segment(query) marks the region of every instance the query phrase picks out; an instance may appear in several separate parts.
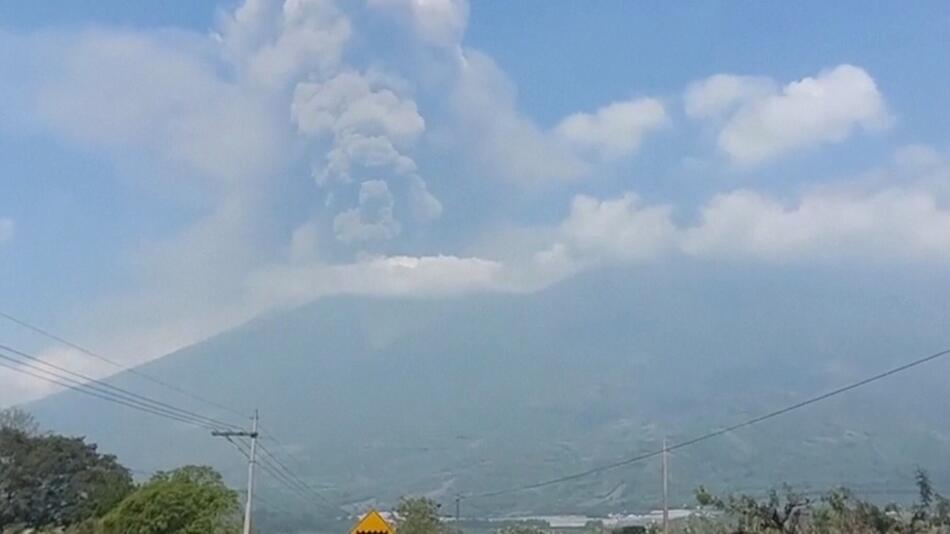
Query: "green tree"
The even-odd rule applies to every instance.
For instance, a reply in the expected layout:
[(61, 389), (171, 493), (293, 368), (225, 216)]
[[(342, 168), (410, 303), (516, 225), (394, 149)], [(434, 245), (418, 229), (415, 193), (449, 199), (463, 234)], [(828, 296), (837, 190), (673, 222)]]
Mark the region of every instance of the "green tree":
[(524, 523), (520, 524), (508, 525), (498, 530), (498, 534), (547, 534), (545, 530), (539, 526), (528, 523)]
[(39, 430), (39, 426), (32, 415), (28, 412), (17, 407), (12, 407), (0, 410), (0, 429), (7, 429), (19, 431), (29, 436), (34, 436), (38, 434)]
[(738, 532), (775, 533), (793, 533), (801, 531), (802, 520), (806, 517), (811, 504), (809, 499), (786, 486), (781, 493), (774, 489), (770, 491), (767, 498), (763, 500), (759, 500), (747, 495), (731, 496), (723, 502), (715, 498), (710, 501), (720, 506), (728, 516), (732, 517), (736, 522)]
[(702, 515), (687, 522), (686, 534), (760, 533), (765, 534), (833, 534), (837, 533), (872, 534), (950, 534), (950, 501), (934, 489), (926, 473), (918, 469), (916, 476), (920, 500), (905, 514), (895, 503), (882, 507), (858, 498), (847, 488), (834, 489), (823, 496), (820, 501), (813, 501), (786, 487), (783, 494), (773, 490), (766, 499), (762, 500), (746, 495), (730, 496), (725, 499), (718, 498), (703, 488), (696, 491), (697, 499), (701, 506), (718, 510), (722, 515)]
[[(889, 514), (887, 510), (854, 497), (851, 491), (846, 488), (840, 488), (828, 492), (822, 499), (824, 506), (814, 512), (814, 522), (818, 532), (862, 532), (881, 533), (896, 532), (900, 525), (897, 514)], [(892, 511), (897, 511), (895, 506)]]
[(402, 499), (395, 509), (396, 515), (398, 519), (396, 528), (399, 534), (443, 534), (454, 533), (455, 529), (447, 526), (442, 523), (439, 516), (440, 505), (430, 499), (422, 497), (415, 498), (411, 497)]
[(30, 528), (72, 525), (104, 514), (125, 497), (134, 487), (128, 470), (119, 464), (113, 456), (98, 454), (96, 445), (85, 443), (83, 439), (55, 435), (31, 436), (20, 430), (4, 427), (0, 432), (0, 528), (17, 523)]
[(934, 489), (927, 472), (918, 466), (915, 475), (915, 479), (918, 490), (918, 501), (913, 508), (913, 521), (919, 526), (928, 526), (941, 527), (950, 526), (950, 501)]
[(237, 493), (225, 486), (219, 474), (209, 467), (197, 466), (188, 466), (169, 472), (159, 473), (129, 496), (104, 517), (101, 524), (103, 534), (231, 534), (240, 531), (240, 517)]
[(713, 507), (714, 508), (723, 508), (724, 506), (723, 502), (715, 497), (708, 489), (703, 486), (699, 486), (695, 491), (695, 498), (698, 505), (703, 508)]
[(915, 473), (915, 480), (918, 490), (919, 501), (917, 507), (917, 513), (925, 519), (928, 514), (934, 498), (934, 492), (928, 474), (922, 468), (918, 467)]

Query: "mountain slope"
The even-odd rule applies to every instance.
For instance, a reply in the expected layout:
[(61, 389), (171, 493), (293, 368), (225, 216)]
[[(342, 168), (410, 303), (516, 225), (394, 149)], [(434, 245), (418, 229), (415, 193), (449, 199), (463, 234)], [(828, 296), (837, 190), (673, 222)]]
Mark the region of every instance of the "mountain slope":
[[(425, 493), (448, 502), (456, 492), (475, 493), (535, 482), (656, 449), (665, 435), (673, 442), (770, 410), (950, 345), (949, 312), (926, 278), (893, 280), (894, 292), (885, 295), (871, 278), (840, 284), (840, 272), (787, 272), (780, 277), (693, 268), (678, 270), (600, 271), (530, 295), (478, 295), (440, 299), (337, 297), (262, 318), (143, 366), (146, 372), (247, 412), (259, 406), (264, 428), (281, 439), (302, 462), (294, 471), (338, 502), (384, 504), (408, 493)], [(770, 422), (675, 452), (672, 461), (673, 502), (686, 502), (699, 483), (718, 489), (760, 490), (784, 480), (807, 487), (849, 482), (870, 491), (908, 489), (915, 464), (931, 467), (938, 483), (950, 483), (945, 463), (950, 454), (945, 383), (950, 364), (938, 361), (928, 371), (914, 372)], [(229, 445), (200, 431), (66, 391), (30, 407), (49, 428), (89, 436), (130, 466), (149, 470), (185, 463), (209, 463), (221, 468), (235, 485), (243, 482), (242, 458)], [(641, 510), (658, 504), (657, 463), (648, 461), (570, 483), (469, 503), (496, 512)], [(195, 403), (125, 373), (112, 378), (116, 384), (232, 421), (232, 416)], [(732, 314), (716, 314), (726, 303)]]

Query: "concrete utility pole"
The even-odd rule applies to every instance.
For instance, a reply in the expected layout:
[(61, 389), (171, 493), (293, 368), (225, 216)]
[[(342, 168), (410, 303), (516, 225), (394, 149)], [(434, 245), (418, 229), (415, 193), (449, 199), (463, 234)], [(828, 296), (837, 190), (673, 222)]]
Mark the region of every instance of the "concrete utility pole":
[(230, 440), (231, 437), (249, 437), (251, 442), (249, 455), (247, 492), (244, 519), (243, 528), (243, 534), (251, 534), (253, 489), (256, 460), (256, 447), (258, 435), (258, 427), (259, 413), (255, 409), (251, 432), (243, 431), (212, 431), (213, 436), (225, 437)]
[(458, 525), (460, 520), (460, 509), (461, 495), (457, 494), (455, 498), (455, 519), (456, 525)]
[(663, 513), (662, 517), (664, 534), (669, 534), (669, 516), (668, 493), (668, 448), (666, 438), (664, 438), (662, 452), (662, 481), (663, 503)]

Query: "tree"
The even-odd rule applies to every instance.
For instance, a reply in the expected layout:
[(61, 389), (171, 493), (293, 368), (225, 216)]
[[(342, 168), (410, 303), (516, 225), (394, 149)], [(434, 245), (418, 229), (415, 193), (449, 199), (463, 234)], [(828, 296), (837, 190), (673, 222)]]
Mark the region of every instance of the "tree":
[(32, 415), (28, 412), (17, 407), (12, 407), (0, 410), (0, 429), (9, 429), (19, 431), (29, 436), (34, 436), (38, 434), (39, 430), (39, 426)]
[(934, 489), (926, 473), (918, 469), (916, 476), (920, 500), (905, 514), (895, 503), (882, 507), (860, 499), (846, 488), (835, 489), (825, 494), (820, 501), (812, 501), (786, 487), (783, 495), (773, 489), (765, 501), (746, 495), (730, 496), (725, 499), (718, 498), (702, 487), (696, 491), (697, 501), (704, 507), (711, 507), (724, 513), (722, 517), (702, 516), (697, 520), (690, 518), (686, 530), (687, 534), (700, 533), (705, 534), (724, 533), (743, 534), (748, 533), (777, 534), (831, 534), (836, 533), (879, 534), (950, 533), (950, 501)]
[(114, 456), (98, 454), (96, 445), (85, 443), (83, 439), (56, 435), (32, 436), (20, 430), (4, 427), (0, 432), (0, 527), (18, 523), (31, 528), (72, 525), (89, 518), (100, 517), (126, 496), (133, 488), (130, 472), (118, 463)]
[(438, 513), (440, 505), (428, 498), (420, 497), (418, 498), (403, 498), (397, 506), (395, 511), (397, 518), (397, 531), (401, 534), (445, 534), (453, 532), (455, 529), (445, 526), (441, 521)]
[(240, 531), (240, 515), (237, 493), (225, 486), (219, 474), (210, 467), (198, 466), (188, 466), (169, 472), (159, 473), (120, 503), (102, 519), (101, 526), (103, 534), (232, 534)]
[(695, 498), (697, 503), (700, 507), (707, 508), (705, 507), (723, 508), (724, 506), (723, 502), (715, 497), (708, 489), (703, 486), (699, 486), (695, 491)]
[(929, 509), (933, 501), (934, 493), (928, 474), (922, 468), (918, 467), (915, 473), (915, 481), (918, 488), (919, 502), (919, 507), (925, 510)]
[[(896, 531), (899, 526), (898, 513), (888, 513), (888, 509), (883, 509), (871, 503), (855, 498), (851, 491), (846, 488), (839, 488), (829, 492), (821, 499), (825, 506), (814, 512), (814, 522), (819, 532), (870, 532), (883, 534)], [(898, 512), (896, 506), (892, 505), (891, 512)]]
[(918, 467), (915, 474), (915, 479), (918, 490), (918, 502), (913, 508), (913, 520), (922, 524), (934, 526), (950, 526), (950, 501), (934, 489), (926, 471)]
[(547, 534), (545, 530), (539, 526), (528, 523), (523, 523), (521, 524), (509, 525), (498, 530), (498, 534)]
[(696, 498), (701, 506), (713, 506), (721, 510), (736, 522), (736, 532), (794, 533), (801, 530), (802, 522), (806, 517), (812, 502), (806, 497), (786, 486), (781, 494), (773, 489), (763, 501), (747, 495), (729, 496), (726, 500), (715, 498), (702, 486), (696, 491)]

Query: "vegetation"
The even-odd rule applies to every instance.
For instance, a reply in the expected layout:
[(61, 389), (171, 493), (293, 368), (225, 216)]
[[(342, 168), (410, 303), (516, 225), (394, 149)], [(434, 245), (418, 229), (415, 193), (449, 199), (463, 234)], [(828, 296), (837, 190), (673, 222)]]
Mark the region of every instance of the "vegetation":
[(95, 445), (85, 443), (83, 439), (52, 435), (33, 435), (11, 428), (2, 428), (0, 432), (0, 526), (21, 525), (27, 527), (62, 526), (77, 524), (87, 519), (101, 516), (129, 494), (134, 489), (129, 471), (120, 465), (113, 456), (98, 454)]
[[(149, 481), (136, 487), (129, 473), (113, 456), (100, 454), (95, 444), (87, 444), (84, 439), (40, 432), (31, 415), (16, 409), (0, 411), (0, 533), (50, 534), (234, 534), (240, 531), (241, 519), (237, 493), (225, 486), (220, 475), (208, 466), (188, 466), (154, 475)], [(950, 501), (934, 487), (928, 474), (920, 468), (916, 473), (917, 501), (906, 508), (894, 504), (882, 506), (862, 500), (844, 487), (816, 496), (798, 492), (787, 486), (759, 498), (744, 494), (721, 497), (701, 486), (695, 493), (699, 513), (674, 524), (674, 531), (686, 534), (950, 534)], [(442, 523), (439, 504), (429, 498), (403, 498), (395, 509), (398, 534), (459, 534), (458, 525)], [(544, 534), (553, 530), (528, 523), (503, 526), (497, 534)], [(645, 528), (628, 526), (615, 530), (613, 534), (641, 534)], [(603, 532), (602, 525), (584, 530)]]
[(39, 425), (30, 413), (17, 407), (13, 407), (0, 410), (0, 429), (16, 430), (30, 436), (34, 436), (38, 434), (39, 430)]
[(237, 494), (224, 485), (219, 474), (209, 467), (187, 466), (168, 473), (159, 473), (129, 496), (103, 518), (101, 525), (102, 534), (230, 534), (240, 531), (240, 518)]
[(21, 409), (0, 410), (0, 532), (7, 534), (26, 532), (38, 534), (229, 534), (241, 531), (237, 494), (224, 485), (220, 475), (209, 467), (191, 466), (157, 474), (139, 488), (134, 485), (129, 471), (112, 456), (100, 454), (95, 444), (86, 444), (84, 439), (41, 433), (33, 418)]
[(716, 512), (711, 514), (702, 514), (687, 521), (685, 528), (688, 533), (823, 534), (850, 533), (887, 534), (950, 533), (950, 501), (934, 490), (925, 471), (918, 469), (916, 476), (918, 491), (918, 502), (906, 510), (894, 504), (882, 507), (860, 499), (846, 488), (835, 489), (815, 499), (786, 487), (782, 491), (772, 490), (765, 499), (759, 499), (746, 495), (730, 496), (724, 499), (715, 496), (702, 486), (696, 491), (696, 499), (701, 509)]
[(545, 534), (548, 532), (539, 526), (528, 524), (520, 524), (518, 525), (508, 525), (498, 530), (498, 534)]
[(409, 497), (402, 499), (395, 509), (395, 513), (398, 518), (396, 528), (399, 534), (446, 534), (454, 532), (454, 529), (447, 526), (442, 523), (439, 516), (440, 505), (430, 499), (422, 497)]

